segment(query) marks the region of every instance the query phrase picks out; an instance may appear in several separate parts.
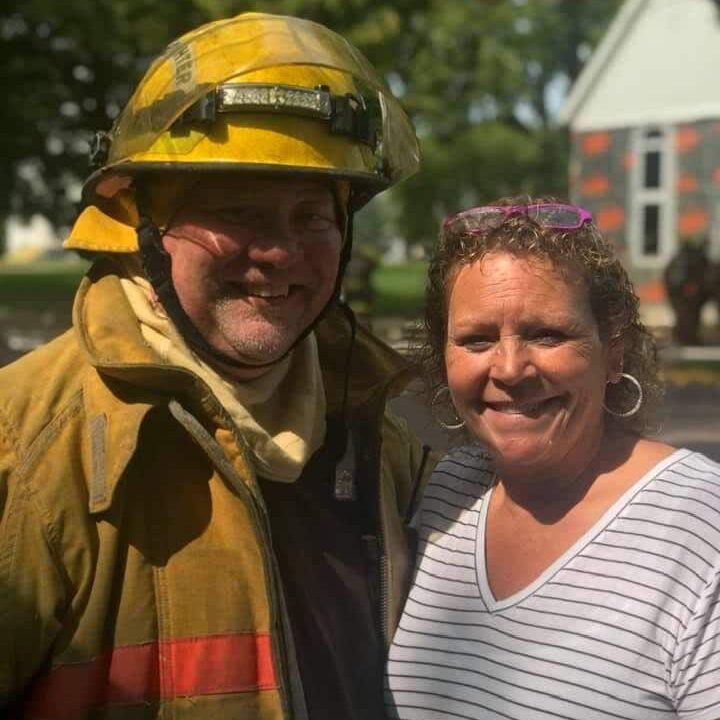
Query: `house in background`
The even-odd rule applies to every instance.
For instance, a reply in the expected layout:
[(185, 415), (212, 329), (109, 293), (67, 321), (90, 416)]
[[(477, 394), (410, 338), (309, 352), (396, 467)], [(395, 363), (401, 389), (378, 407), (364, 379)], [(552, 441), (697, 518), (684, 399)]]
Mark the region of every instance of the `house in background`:
[(32, 261), (44, 253), (60, 247), (60, 240), (47, 219), (40, 215), (34, 215), (27, 222), (14, 217), (9, 219), (5, 223), (6, 254), (2, 257), (2, 261), (13, 262)]
[(569, 94), (560, 118), (570, 126), (571, 138), (570, 193), (576, 203), (592, 211), (601, 230), (614, 242), (645, 303), (663, 303), (662, 271), (681, 243), (709, 241), (711, 256), (720, 261), (720, 3), (716, 0), (626, 0)]

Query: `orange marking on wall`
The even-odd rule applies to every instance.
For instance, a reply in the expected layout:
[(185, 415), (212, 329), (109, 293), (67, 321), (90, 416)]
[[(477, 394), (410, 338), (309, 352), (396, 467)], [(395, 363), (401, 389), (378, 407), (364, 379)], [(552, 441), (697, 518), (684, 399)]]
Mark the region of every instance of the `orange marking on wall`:
[(636, 292), (641, 302), (652, 303), (658, 303), (664, 301), (667, 296), (663, 282), (657, 279), (636, 285)]
[(709, 222), (709, 214), (702, 208), (695, 207), (687, 210), (681, 214), (679, 221), (679, 230), (681, 235), (694, 235), (707, 229)]
[(681, 153), (687, 152), (696, 147), (699, 142), (700, 136), (698, 131), (693, 126), (685, 126), (678, 130), (675, 137), (675, 146), (677, 151)]
[(605, 153), (611, 145), (611, 139), (609, 133), (603, 132), (596, 133), (591, 133), (583, 137), (581, 143), (581, 147), (583, 155), (599, 155)]
[(597, 227), (603, 232), (609, 232), (619, 230), (624, 225), (625, 219), (625, 213), (623, 208), (619, 206), (609, 206), (602, 209), (596, 213), (596, 219)]
[(584, 178), (581, 184), (581, 193), (587, 196), (598, 196), (603, 195), (609, 190), (609, 180), (607, 176), (599, 174)]

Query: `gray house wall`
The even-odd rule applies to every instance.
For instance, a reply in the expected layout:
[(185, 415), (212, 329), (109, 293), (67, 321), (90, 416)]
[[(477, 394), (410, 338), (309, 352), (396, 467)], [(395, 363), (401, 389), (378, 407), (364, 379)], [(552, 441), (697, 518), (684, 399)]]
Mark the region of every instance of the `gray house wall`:
[[(571, 134), (570, 193), (573, 201), (591, 211), (604, 235), (615, 244), (634, 281), (642, 285), (661, 279), (664, 264), (650, 267), (635, 262), (630, 243), (642, 244), (642, 237), (632, 232), (631, 225), (638, 181), (642, 177), (644, 158), (636, 143), (636, 137), (647, 129), (623, 128), (612, 130)], [(670, 249), (674, 250), (681, 242), (697, 242), (707, 239), (711, 246), (711, 254), (720, 260), (720, 119), (709, 119), (665, 128), (672, 141), (667, 154), (663, 159), (672, 185), (668, 188), (667, 202), (671, 204)]]

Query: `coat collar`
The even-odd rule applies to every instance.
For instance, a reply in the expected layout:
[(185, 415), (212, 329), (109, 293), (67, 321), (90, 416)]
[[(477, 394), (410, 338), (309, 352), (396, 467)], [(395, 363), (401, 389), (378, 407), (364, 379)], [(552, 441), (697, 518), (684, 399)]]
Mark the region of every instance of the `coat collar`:
[[(79, 335), (81, 344), (90, 361), (100, 372), (148, 389), (153, 394), (179, 393), (198, 385), (199, 380), (191, 373), (181, 368), (166, 364), (143, 340), (138, 322), (131, 310), (116, 274), (105, 262), (94, 266), (80, 286), (74, 308), (74, 323)], [(349, 353), (353, 348), (350, 362), (349, 399), (351, 406), (361, 405), (378, 392), (393, 395), (399, 393), (416, 374), (416, 369), (399, 354), (360, 326), (353, 344), (350, 322), (338, 306), (331, 308), (316, 328), (323, 378), (330, 407), (336, 407), (341, 399)]]
[[(187, 370), (166, 364), (143, 340), (138, 322), (128, 303), (118, 277), (110, 263), (102, 260), (93, 266), (81, 284), (76, 297), (73, 313), (74, 324), (81, 347), (97, 374), (88, 374), (84, 393), (86, 414), (90, 423), (89, 442), (92, 449), (92, 478), (90, 490), (90, 512), (101, 512), (109, 507), (114, 489), (137, 446), (141, 423), (151, 408), (158, 406), (167, 406), (173, 397), (188, 396), (201, 406), (210, 407), (213, 403), (210, 391), (203, 381)], [(315, 328), (329, 415), (341, 411), (349, 355), (348, 407), (351, 413), (367, 404), (399, 393), (416, 373), (414, 368), (401, 356), (362, 328), (358, 328), (354, 343), (349, 320), (339, 308), (332, 308)]]

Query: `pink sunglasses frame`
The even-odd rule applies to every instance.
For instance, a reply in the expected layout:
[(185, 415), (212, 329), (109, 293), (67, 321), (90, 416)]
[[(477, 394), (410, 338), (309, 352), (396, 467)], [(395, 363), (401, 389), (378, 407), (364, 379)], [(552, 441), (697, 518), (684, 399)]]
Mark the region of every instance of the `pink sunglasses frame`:
[[(501, 214), (505, 218), (515, 215), (525, 214), (540, 225), (546, 227), (563, 230), (575, 230), (592, 221), (592, 214), (587, 210), (581, 207), (569, 204), (559, 203), (536, 203), (527, 205), (485, 205), (471, 208), (449, 216), (445, 218), (442, 224), (443, 231), (447, 230), (450, 226), (463, 219), (481, 215), (494, 216)], [(543, 210), (550, 211), (554, 209), (571, 213), (576, 216), (576, 221), (571, 224), (563, 224), (555, 222), (550, 222), (541, 215)], [(482, 232), (484, 228), (478, 228), (474, 230), (464, 230), (475, 234)]]

